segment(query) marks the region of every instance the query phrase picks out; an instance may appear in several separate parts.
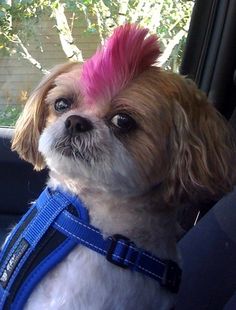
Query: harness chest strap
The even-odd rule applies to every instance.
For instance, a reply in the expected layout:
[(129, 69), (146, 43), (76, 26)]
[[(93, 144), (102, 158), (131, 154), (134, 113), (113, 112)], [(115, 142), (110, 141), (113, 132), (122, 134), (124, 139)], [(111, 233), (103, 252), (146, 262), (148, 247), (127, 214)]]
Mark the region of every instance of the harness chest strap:
[(89, 217), (86, 209), (78, 198), (60, 190), (52, 191), (48, 188), (46, 188), (34, 205), (26, 214), (15, 228), (3, 249), (0, 256), (0, 309), (22, 309), (29, 296), (33, 289), (45, 274), (64, 258), (76, 245), (81, 244), (105, 256), (108, 261), (118, 266), (139, 272), (156, 280), (165, 288), (174, 293), (178, 291), (181, 275), (181, 270), (175, 262), (168, 260), (159, 259), (143, 249), (138, 248), (135, 244), (125, 237), (120, 235), (116, 235), (104, 239), (100, 231), (96, 228), (89, 224)]
[(176, 293), (178, 291), (178, 287), (180, 283), (180, 278), (181, 272), (177, 264), (173, 261), (160, 259), (154, 256), (150, 253), (137, 247), (134, 243), (127, 238), (121, 235), (114, 235), (105, 239), (99, 230), (92, 226), (73, 216), (67, 211), (63, 211), (58, 217), (53, 225), (55, 227), (61, 232), (74, 239), (79, 243), (105, 256), (107, 260), (114, 264), (124, 268), (143, 273), (144, 274), (158, 281), (163, 286), (172, 292)]

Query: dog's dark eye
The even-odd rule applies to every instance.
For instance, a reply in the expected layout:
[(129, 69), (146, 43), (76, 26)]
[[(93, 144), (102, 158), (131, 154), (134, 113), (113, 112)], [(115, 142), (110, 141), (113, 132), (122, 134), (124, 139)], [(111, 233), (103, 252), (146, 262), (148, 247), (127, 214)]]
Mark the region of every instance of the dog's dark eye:
[(114, 116), (113, 117), (111, 120), (112, 125), (116, 127), (118, 129), (123, 132), (127, 132), (135, 128), (136, 127), (136, 123), (134, 119), (130, 116), (127, 114), (122, 113)]
[(57, 112), (62, 113), (69, 109), (72, 103), (71, 101), (65, 98), (60, 98), (56, 100), (54, 104), (54, 107)]

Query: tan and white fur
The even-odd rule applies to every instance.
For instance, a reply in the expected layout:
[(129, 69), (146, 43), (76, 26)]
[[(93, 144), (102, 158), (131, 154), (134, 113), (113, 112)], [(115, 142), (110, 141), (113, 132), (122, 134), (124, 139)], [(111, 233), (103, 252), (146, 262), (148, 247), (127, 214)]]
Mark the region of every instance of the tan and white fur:
[[(17, 123), (12, 148), (18, 152), (22, 158), (32, 163), (37, 170), (48, 167), (50, 171), (48, 185), (53, 188), (59, 186), (79, 196), (88, 210), (92, 225), (100, 229), (105, 237), (115, 234), (121, 234), (129, 238), (139, 246), (161, 258), (174, 260), (179, 263), (179, 256), (176, 245), (176, 215), (183, 202), (200, 202), (206, 199), (217, 199), (232, 189), (234, 181), (231, 166), (235, 157), (235, 145), (229, 130), (221, 117), (207, 100), (206, 96), (197, 89), (194, 83), (178, 75), (153, 66), (143, 72), (135, 78), (111, 100), (94, 105), (85, 105), (77, 80), (81, 73), (81, 65), (77, 63), (70, 63), (57, 67), (43, 80), (30, 97), (20, 118)], [(78, 246), (38, 284), (25, 306), (26, 310), (47, 309), (79, 310), (162, 309), (170, 309), (174, 304), (176, 296), (160, 286), (156, 281), (143, 275), (114, 266), (100, 255), (82, 246)], [(79, 132), (71, 139), (65, 125), (70, 116), (80, 116), (91, 124), (91, 130)], [(135, 127), (124, 133), (120, 131), (118, 119), (121, 114), (130, 116), (135, 122)], [(55, 103), (62, 99), (70, 99), (70, 106), (61, 113), (55, 110)]]

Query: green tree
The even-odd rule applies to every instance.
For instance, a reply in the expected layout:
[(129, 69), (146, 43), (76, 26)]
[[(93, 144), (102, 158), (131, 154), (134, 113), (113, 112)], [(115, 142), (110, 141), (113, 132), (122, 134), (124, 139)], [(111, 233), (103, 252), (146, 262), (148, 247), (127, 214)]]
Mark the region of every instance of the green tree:
[[(111, 1), (103, 0), (69, 0), (65, 1), (55, 0), (6, 0), (1, 2), (0, 9), (0, 47), (2, 51), (11, 55), (15, 53), (27, 60), (34, 66), (44, 73), (48, 72), (29, 50), (27, 43), (29, 37), (34, 37), (37, 41), (37, 35), (34, 31), (33, 25), (39, 23), (42, 16), (47, 16), (55, 21), (55, 26), (57, 29), (61, 44), (62, 49), (65, 53), (65, 57), (73, 61), (84, 61), (84, 57), (80, 46), (79, 39), (77, 46), (74, 42), (73, 35), (73, 29), (74, 25), (82, 16), (86, 20), (88, 32), (98, 32), (102, 44), (107, 36), (112, 32), (113, 28), (126, 22), (138, 23), (149, 28), (151, 32), (159, 35), (163, 53), (160, 59), (160, 64), (167, 68), (176, 70), (182, 51), (183, 43), (186, 37), (192, 8), (194, 1), (184, 0), (154, 0), (150, 1), (142, 0), (115, 0)], [(72, 13), (72, 18), (68, 19), (68, 13)]]

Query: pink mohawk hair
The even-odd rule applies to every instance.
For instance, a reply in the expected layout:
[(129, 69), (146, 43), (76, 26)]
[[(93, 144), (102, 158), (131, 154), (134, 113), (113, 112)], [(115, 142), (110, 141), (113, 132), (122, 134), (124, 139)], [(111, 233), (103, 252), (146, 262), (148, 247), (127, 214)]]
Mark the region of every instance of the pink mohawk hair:
[(89, 59), (84, 63), (80, 80), (83, 93), (86, 99), (86, 102), (93, 103), (97, 102), (101, 99), (109, 100), (117, 94), (120, 90), (126, 86), (128, 82), (155, 63), (155, 62), (160, 54), (160, 48), (158, 43), (158, 39), (156, 35), (152, 35), (146, 37), (149, 29), (141, 28), (134, 24), (126, 24), (115, 29), (114, 33), (112, 35), (106, 42), (104, 46), (100, 49)]

